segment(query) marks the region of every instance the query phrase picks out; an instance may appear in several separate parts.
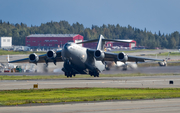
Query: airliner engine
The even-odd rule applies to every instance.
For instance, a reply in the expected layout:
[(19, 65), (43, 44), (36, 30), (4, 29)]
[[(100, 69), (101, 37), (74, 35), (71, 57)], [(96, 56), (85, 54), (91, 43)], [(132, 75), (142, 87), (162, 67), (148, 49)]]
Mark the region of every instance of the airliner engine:
[(34, 53), (32, 54), (30, 54), (29, 57), (29, 62), (33, 63), (37, 63), (39, 60), (39, 56)]
[(94, 53), (94, 55), (97, 61), (98, 60), (103, 60), (105, 56), (104, 52), (103, 52), (100, 50), (96, 50)]
[(56, 56), (56, 52), (55, 52), (52, 50), (51, 50), (47, 52), (47, 57), (50, 59), (54, 59)]
[(122, 52), (117, 55), (117, 59), (122, 62), (126, 62), (128, 59), (127, 53), (126, 55), (124, 52)]

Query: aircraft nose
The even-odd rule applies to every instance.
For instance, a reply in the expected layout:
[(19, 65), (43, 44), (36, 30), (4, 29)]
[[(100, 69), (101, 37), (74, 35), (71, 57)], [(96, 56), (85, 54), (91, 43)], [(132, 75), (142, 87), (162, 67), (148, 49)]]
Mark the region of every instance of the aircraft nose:
[(63, 52), (64, 56), (66, 59), (70, 57), (70, 52), (71, 54), (70, 49), (70, 44), (66, 43), (68, 44), (65, 44), (63, 48)]
[(64, 46), (65, 51), (66, 50), (70, 50), (69, 49), (71, 45), (70, 43), (66, 43)]

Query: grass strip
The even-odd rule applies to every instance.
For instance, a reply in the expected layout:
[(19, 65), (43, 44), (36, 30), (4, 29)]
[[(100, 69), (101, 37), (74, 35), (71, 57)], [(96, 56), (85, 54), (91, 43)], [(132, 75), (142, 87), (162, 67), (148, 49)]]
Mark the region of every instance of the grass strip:
[[(158, 67), (160, 65), (157, 63), (140, 63), (136, 65), (138, 65), (138, 67)], [(167, 65), (170, 66), (180, 66), (180, 62), (178, 61), (174, 62), (167, 62)]]
[[(180, 52), (169, 52), (171, 53), (167, 52), (162, 53), (156, 54), (159, 56), (168, 56), (169, 54), (169, 57), (174, 56), (180, 56)], [(157, 55), (155, 54), (149, 54), (146, 56), (155, 56)]]
[(8, 90), (0, 91), (0, 104), (1, 106), (6, 105), (15, 105), (37, 103), (50, 103), (69, 102), (74, 102), (91, 101), (95, 101), (114, 100), (128, 100), (147, 99), (153, 99), (172, 98), (179, 98), (180, 96), (180, 89), (178, 88), (162, 88), (158, 89), (148, 88), (122, 88), (73, 88), (66, 88), (64, 89), (39, 89), (19, 90)]
[[(10, 75), (0, 75), (0, 80), (34, 80), (49, 79), (63, 79), (67, 78), (66, 76), (62, 75), (34, 75), (36, 76), (32, 75), (34, 76), (28, 75), (17, 75), (19, 76), (12, 75), (8, 76)], [(127, 77), (142, 76), (159, 76), (174, 75), (180, 75), (180, 72), (179, 74), (169, 73), (164, 73), (154, 74), (138, 73), (130, 73), (128, 74), (121, 73), (117, 74), (100, 74), (100, 77)], [(76, 75), (75, 79), (76, 78), (94, 78), (92, 75), (92, 77), (89, 75)]]
[(112, 51), (110, 52), (117, 53), (123, 52), (128, 53), (133, 53), (138, 52), (151, 51), (157, 51), (154, 49), (140, 49), (138, 50), (126, 50), (116, 51)]
[(12, 51), (0, 50), (0, 55), (12, 55), (25, 54), (27, 54), (25, 55), (33, 53), (40, 54), (45, 54), (47, 52), (38, 52), (24, 51)]

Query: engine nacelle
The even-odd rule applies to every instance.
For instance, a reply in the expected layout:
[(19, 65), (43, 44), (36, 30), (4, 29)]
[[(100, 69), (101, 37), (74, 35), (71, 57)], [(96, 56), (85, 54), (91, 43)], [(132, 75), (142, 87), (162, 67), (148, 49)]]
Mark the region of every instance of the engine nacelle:
[(122, 62), (126, 62), (128, 59), (127, 53), (126, 55), (124, 52), (122, 52), (117, 55), (117, 59)]
[(29, 62), (33, 63), (37, 63), (39, 60), (39, 56), (37, 54), (33, 53), (34, 54), (30, 54), (29, 57)]
[(94, 53), (94, 55), (97, 61), (98, 60), (103, 60), (105, 56), (104, 52), (103, 52), (100, 50), (96, 50)]
[(55, 52), (52, 50), (51, 50), (46, 53), (48, 54), (46, 54), (49, 59), (54, 59), (56, 56), (56, 52)]
[(159, 66), (167, 66), (167, 62), (165, 61), (163, 62), (158, 62), (159, 64)]

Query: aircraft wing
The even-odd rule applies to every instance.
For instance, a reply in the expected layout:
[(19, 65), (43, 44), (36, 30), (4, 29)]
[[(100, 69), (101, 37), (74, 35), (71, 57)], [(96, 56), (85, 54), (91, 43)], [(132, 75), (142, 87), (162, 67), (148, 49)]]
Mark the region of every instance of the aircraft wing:
[[(37, 62), (36, 63), (46, 63), (46, 61), (50, 62), (54, 62), (54, 60), (57, 62), (62, 62), (63, 61), (61, 55), (61, 50), (56, 52), (54, 53), (56, 53), (56, 57), (53, 59), (48, 58), (47, 55), (48, 54), (38, 55), (40, 56), (37, 55), (39, 60)], [(20, 59), (12, 61), (9, 61), (9, 63), (27, 63), (31, 62), (30, 60), (29, 58), (23, 58), (25, 59)], [(33, 62), (31, 63), (35, 63), (35, 62)]]
[[(144, 57), (135, 56), (127, 55), (128, 56), (128, 60), (126, 61), (133, 62), (145, 62), (146, 60), (159, 61), (165, 61), (162, 59), (156, 59)], [(119, 61), (118, 58), (118, 53), (104, 52), (105, 55), (104, 60), (105, 61)], [(88, 48), (89, 53), (90, 53), (94, 55), (94, 52), (97, 50), (89, 49)]]
[[(144, 57), (135, 56), (127, 55), (128, 56), (128, 60), (126, 61), (133, 62), (145, 62), (145, 60), (159, 61), (165, 61), (162, 59), (156, 59)], [(105, 56), (104, 60), (107, 61), (118, 61), (118, 57), (117, 59), (118, 53), (113, 53), (105, 52)]]

